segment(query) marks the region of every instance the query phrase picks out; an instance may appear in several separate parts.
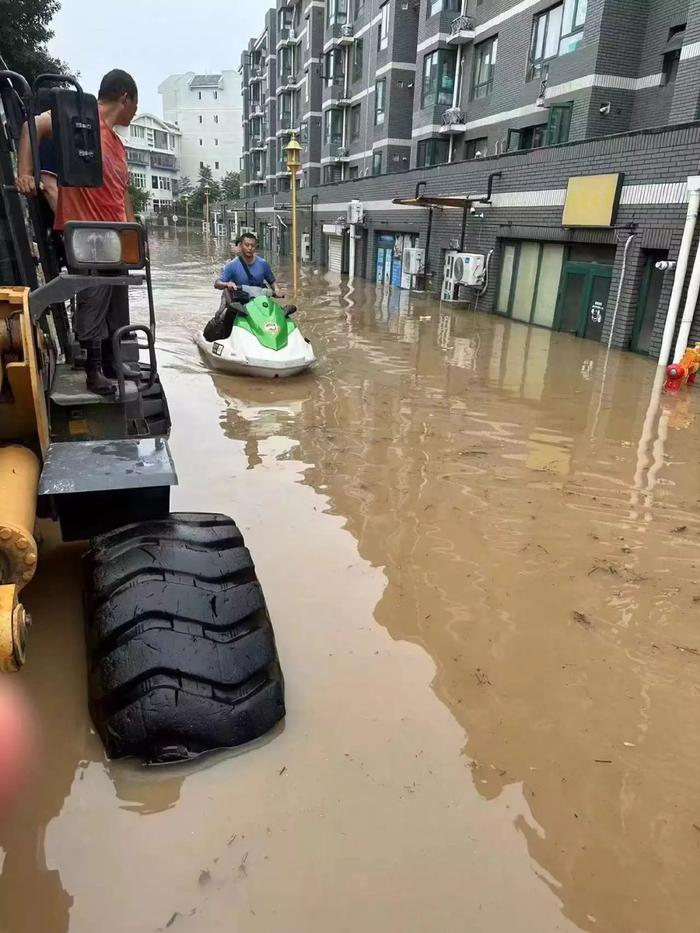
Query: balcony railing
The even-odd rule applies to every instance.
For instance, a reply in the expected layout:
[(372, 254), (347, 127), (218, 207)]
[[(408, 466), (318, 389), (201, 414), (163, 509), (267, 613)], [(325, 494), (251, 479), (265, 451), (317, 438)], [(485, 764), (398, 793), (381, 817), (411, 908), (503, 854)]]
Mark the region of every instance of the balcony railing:
[(175, 170), (178, 168), (178, 160), (173, 156), (165, 154), (161, 154), (153, 152), (151, 155), (151, 167)]
[(448, 39), (448, 44), (455, 45), (466, 44), (473, 41), (475, 34), (475, 25), (472, 17), (461, 15), (452, 20), (450, 31), (450, 36)]
[(442, 116), (442, 124), (440, 129), (440, 133), (446, 135), (457, 135), (466, 132), (466, 114), (459, 108), (454, 107), (446, 109)]

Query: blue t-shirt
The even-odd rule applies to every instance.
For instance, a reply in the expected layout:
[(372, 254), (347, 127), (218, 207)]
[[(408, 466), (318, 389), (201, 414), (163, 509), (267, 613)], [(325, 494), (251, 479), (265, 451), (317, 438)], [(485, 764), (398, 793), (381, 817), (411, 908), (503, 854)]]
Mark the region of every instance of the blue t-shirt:
[(239, 286), (252, 286), (263, 288), (267, 285), (274, 285), (275, 278), (269, 263), (257, 255), (252, 264), (247, 266), (250, 277), (243, 266), (244, 260), (239, 257), (227, 263), (224, 267), (221, 274), (221, 281), (225, 283), (232, 282)]

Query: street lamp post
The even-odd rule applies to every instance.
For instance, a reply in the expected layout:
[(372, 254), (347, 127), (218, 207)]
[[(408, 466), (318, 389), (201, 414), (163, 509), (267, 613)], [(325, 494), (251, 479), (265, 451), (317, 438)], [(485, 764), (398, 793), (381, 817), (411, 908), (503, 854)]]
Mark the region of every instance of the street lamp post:
[(184, 199), (185, 203), (186, 219), (186, 229), (188, 232), (189, 224), (189, 195), (185, 195), (183, 199)]
[(293, 132), (287, 148), (287, 165), (290, 172), (292, 239), (292, 267), (293, 289), (294, 297), (298, 292), (298, 262), (297, 239), (297, 173), (301, 166), (301, 161), (300, 157), (301, 147), (296, 138), (296, 134)]
[(206, 201), (206, 215), (205, 213), (206, 230), (207, 236), (210, 232), (210, 210), (209, 203), (210, 187), (207, 183), (204, 188), (205, 195)]

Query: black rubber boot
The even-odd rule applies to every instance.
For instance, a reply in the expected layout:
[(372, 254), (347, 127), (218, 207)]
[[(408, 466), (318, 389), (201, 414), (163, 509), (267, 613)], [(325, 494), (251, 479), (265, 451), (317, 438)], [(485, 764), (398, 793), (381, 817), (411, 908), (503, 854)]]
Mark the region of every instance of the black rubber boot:
[[(106, 376), (111, 379), (117, 379), (117, 374), (114, 365), (112, 343), (111, 339), (102, 340), (102, 350), (103, 370)], [(140, 368), (136, 364), (128, 362), (124, 362), (124, 378), (131, 380), (140, 380), (141, 376)]]
[(100, 341), (90, 341), (81, 343), (86, 352), (86, 383), (87, 389), (95, 394), (102, 396), (112, 396), (116, 394), (116, 386), (104, 376), (102, 365), (102, 349)]

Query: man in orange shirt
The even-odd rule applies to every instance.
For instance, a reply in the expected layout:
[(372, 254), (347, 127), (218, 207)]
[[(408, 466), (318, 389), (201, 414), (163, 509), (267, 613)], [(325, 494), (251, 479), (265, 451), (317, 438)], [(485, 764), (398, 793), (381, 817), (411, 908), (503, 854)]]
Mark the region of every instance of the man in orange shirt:
[[(98, 95), (103, 169), (103, 185), (97, 188), (66, 188), (59, 186), (55, 229), (61, 231), (67, 221), (133, 222), (135, 218), (128, 190), (128, 167), (123, 143), (114, 130), (114, 126), (128, 126), (135, 116), (138, 102), (138, 93), (135, 81), (127, 72), (115, 68), (103, 77)], [(109, 396), (115, 394), (115, 386), (103, 373), (103, 344), (109, 360), (109, 338), (117, 328), (129, 322), (128, 287), (99, 286), (80, 293), (77, 299), (76, 335), (86, 353), (87, 388), (96, 394)], [(20, 143), (17, 186), (20, 192), (28, 196), (36, 196), (36, 191), (28, 132), (25, 125)], [(52, 136), (51, 112), (46, 112), (36, 118), (38, 141)]]

